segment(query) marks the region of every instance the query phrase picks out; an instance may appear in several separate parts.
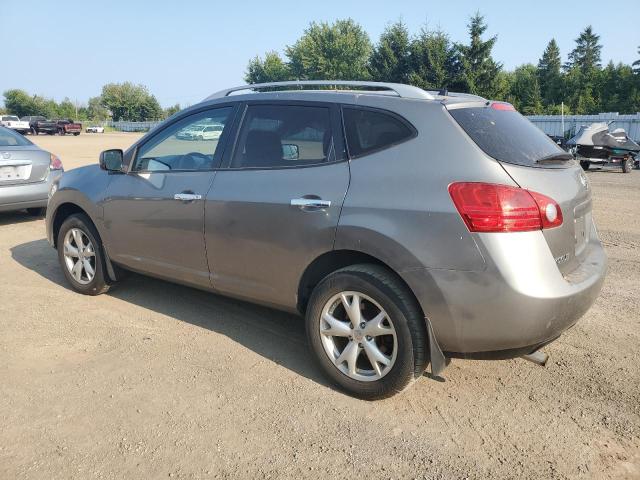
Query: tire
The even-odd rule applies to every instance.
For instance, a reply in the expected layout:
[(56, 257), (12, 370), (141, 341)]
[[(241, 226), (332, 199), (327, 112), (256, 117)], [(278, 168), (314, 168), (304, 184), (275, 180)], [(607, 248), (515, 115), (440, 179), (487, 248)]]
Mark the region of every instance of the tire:
[[(414, 380), (422, 375), (428, 362), (427, 335), (425, 322), (419, 306), (409, 289), (391, 272), (381, 266), (370, 264), (360, 264), (341, 269), (324, 278), (314, 289), (308, 305), (305, 318), (308, 341), (321, 368), (327, 377), (340, 388), (352, 396), (367, 400), (387, 398), (407, 388)], [(340, 298), (343, 293), (352, 306), (357, 294), (360, 299), (358, 303), (362, 316), (361, 324), (353, 328), (344, 301)], [(328, 333), (330, 324), (324, 320), (328, 312), (333, 320), (340, 320), (339, 327), (330, 329), (340, 333), (335, 336), (321, 333), (321, 329)], [(371, 356), (375, 357), (382, 352), (385, 363), (372, 362)], [(349, 363), (348, 356), (338, 364), (347, 349), (354, 354)], [(388, 318), (382, 323), (374, 324), (376, 318)], [(375, 348), (371, 354), (372, 344)]]
[(81, 133), (77, 133), (77, 132), (72, 135), (77, 136), (81, 135), (79, 134)]
[(580, 166), (582, 167), (584, 171), (588, 171), (590, 167), (590, 162), (586, 161), (580, 161)]
[(65, 131), (61, 129), (59, 131), (58, 129), (58, 133), (60, 136), (64, 136), (65, 135)]
[(623, 173), (631, 173), (634, 167), (634, 162), (632, 158), (628, 157), (623, 160), (622, 165), (622, 169)]
[(44, 207), (40, 207), (42, 208), (26, 208), (27, 212), (30, 216), (37, 217), (41, 217), (45, 216), (46, 212), (46, 208)]
[[(75, 291), (87, 295), (98, 295), (108, 291), (112, 283), (108, 278), (101, 239), (91, 220), (84, 214), (78, 213), (70, 216), (64, 221), (60, 228), (57, 239), (57, 246), (59, 262), (65, 277)], [(81, 241), (85, 246), (87, 238), (91, 244), (89, 256), (85, 256), (84, 260), (88, 261), (94, 272), (93, 276), (89, 278), (89, 271), (84, 266), (84, 261), (80, 272), (81, 282), (72, 274), (65, 253), (65, 239), (68, 233), (71, 240), (75, 238), (73, 230), (81, 232), (84, 236)], [(69, 259), (72, 266), (83, 260), (79, 257)], [(74, 240), (71, 247), (79, 245)]]

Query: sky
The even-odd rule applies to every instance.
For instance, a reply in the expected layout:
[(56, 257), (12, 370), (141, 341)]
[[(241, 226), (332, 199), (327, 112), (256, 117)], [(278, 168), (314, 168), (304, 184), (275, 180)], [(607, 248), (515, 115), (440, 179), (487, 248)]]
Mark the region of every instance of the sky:
[(414, 33), (426, 24), (432, 29), (439, 28), (448, 33), (453, 41), (466, 42), (468, 17), (479, 9), (489, 26), (487, 35), (499, 35), (493, 54), (508, 70), (524, 63), (537, 63), (548, 41), (554, 36), (559, 44), (564, 61), (580, 31), (590, 23), (601, 37), (603, 64), (609, 61), (631, 63), (640, 57), (640, 0), (617, 0), (607, 13), (607, 2), (588, 0), (568, 2), (541, 0), (530, 2), (499, 0), (476, 2), (464, 0), (423, 1), (297, 0), (272, 1), (138, 0), (64, 1), (36, 0), (0, 0), (0, 92), (15, 87), (61, 101), (65, 97), (82, 103), (99, 94), (104, 83), (129, 81), (146, 85), (164, 107), (178, 103), (184, 106), (196, 103), (217, 90), (242, 84), (248, 60), (269, 50), (282, 51), (297, 40), (311, 21), (329, 21), (350, 17), (362, 25), (374, 43), (389, 23), (402, 19)]

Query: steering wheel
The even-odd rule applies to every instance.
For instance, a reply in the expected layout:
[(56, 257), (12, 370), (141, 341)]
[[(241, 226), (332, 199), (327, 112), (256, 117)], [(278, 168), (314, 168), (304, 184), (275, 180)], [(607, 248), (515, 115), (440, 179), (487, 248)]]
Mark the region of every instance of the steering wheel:
[[(194, 159), (200, 158), (199, 159), (203, 160), (203, 165), (206, 165), (211, 163), (212, 162), (212, 158), (208, 155), (204, 154), (203, 153), (194, 151), (183, 155), (182, 156), (180, 160), (180, 165), (182, 165), (184, 161), (188, 158), (189, 158), (193, 159), (194, 163), (198, 161)], [(188, 168), (191, 169), (193, 168)]]

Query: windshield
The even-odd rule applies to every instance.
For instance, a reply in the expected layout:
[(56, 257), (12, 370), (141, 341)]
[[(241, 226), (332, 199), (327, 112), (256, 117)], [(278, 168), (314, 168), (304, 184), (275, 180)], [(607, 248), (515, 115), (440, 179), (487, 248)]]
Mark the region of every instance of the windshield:
[(509, 163), (526, 166), (543, 166), (537, 163), (539, 160), (551, 158), (555, 155), (566, 154), (563, 150), (537, 127), (515, 110), (505, 110), (484, 106), (482, 107), (458, 108), (450, 109), (449, 112), (476, 144), (486, 153), (500, 162)]
[(19, 118), (16, 116), (3, 116), (2, 119), (4, 121), (19, 121)]
[(23, 146), (34, 145), (30, 141), (23, 136), (9, 129), (0, 126), (0, 147), (19, 146)]

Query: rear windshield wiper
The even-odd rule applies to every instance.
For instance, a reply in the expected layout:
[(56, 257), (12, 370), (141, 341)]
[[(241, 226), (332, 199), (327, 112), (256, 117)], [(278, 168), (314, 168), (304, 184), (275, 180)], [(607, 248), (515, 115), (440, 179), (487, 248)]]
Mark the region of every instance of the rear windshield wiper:
[(547, 163), (561, 161), (566, 161), (573, 160), (574, 156), (570, 153), (566, 152), (562, 152), (558, 153), (554, 153), (540, 158), (535, 161), (535, 163)]

